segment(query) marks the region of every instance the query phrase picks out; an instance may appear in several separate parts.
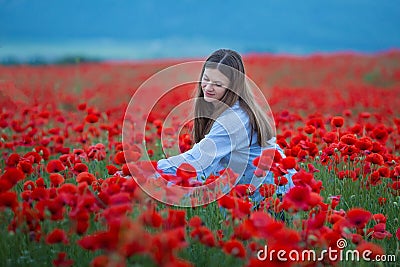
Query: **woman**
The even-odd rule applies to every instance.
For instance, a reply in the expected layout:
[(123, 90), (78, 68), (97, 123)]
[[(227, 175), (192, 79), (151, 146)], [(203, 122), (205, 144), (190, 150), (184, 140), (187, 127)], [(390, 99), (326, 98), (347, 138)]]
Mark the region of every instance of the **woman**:
[[(283, 150), (275, 143), (274, 132), (265, 113), (256, 102), (246, 80), (244, 66), (241, 56), (235, 51), (224, 49), (220, 49), (211, 54), (206, 61), (202, 69), (195, 102), (195, 113), (193, 137), (195, 144), (191, 149), (179, 155), (159, 160), (156, 167), (165, 174), (175, 174), (178, 166), (185, 162), (190, 164), (196, 169), (198, 180), (204, 181), (212, 174), (217, 174), (220, 170), (229, 167), (239, 176), (236, 184), (252, 184), (257, 187), (262, 183), (268, 183), (273, 184), (273, 175), (270, 171), (264, 179), (254, 176), (256, 168), (253, 164), (253, 160), (260, 155), (264, 149), (278, 149), (284, 158)], [(295, 171), (291, 169), (286, 176), (289, 181), (287, 185), (278, 187), (276, 192), (278, 196), (287, 192), (293, 185), (291, 177)], [(251, 197), (254, 202), (258, 202), (263, 199), (257, 190)]]

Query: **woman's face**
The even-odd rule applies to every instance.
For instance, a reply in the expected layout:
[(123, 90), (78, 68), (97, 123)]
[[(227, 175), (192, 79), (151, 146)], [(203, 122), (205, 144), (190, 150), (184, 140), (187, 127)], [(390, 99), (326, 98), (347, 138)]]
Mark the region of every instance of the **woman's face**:
[(204, 95), (204, 100), (208, 102), (212, 102), (217, 100), (221, 100), (221, 99), (225, 93), (228, 87), (230, 82), (228, 78), (221, 72), (217, 69), (207, 68), (206, 67), (202, 78), (201, 85)]

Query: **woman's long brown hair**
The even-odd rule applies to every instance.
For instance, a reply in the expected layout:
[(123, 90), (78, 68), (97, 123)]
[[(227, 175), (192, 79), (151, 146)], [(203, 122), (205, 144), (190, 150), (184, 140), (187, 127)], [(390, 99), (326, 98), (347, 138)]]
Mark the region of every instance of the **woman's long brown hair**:
[[(232, 107), (238, 100), (241, 107), (245, 110), (249, 117), (251, 129), (251, 137), (249, 146), (251, 145), (254, 132), (257, 132), (257, 142), (262, 147), (267, 145), (267, 141), (273, 137), (273, 130), (265, 112), (257, 103), (246, 81), (244, 65), (241, 57), (237, 52), (226, 49), (220, 49), (210, 55), (203, 66), (198, 85), (196, 97), (194, 115), (195, 115), (194, 124), (193, 138), (196, 143), (203, 139), (210, 130), (216, 118), (229, 107)], [(201, 81), (206, 68), (218, 69), (222, 73), (229, 79), (230, 83), (225, 93), (218, 103), (214, 107), (214, 104), (204, 100), (204, 93), (201, 86)]]

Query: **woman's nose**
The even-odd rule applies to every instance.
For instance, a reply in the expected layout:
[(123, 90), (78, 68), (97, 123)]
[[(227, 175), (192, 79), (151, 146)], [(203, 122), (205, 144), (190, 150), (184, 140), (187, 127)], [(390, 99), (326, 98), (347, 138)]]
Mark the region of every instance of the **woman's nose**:
[(213, 84), (211, 82), (207, 82), (209, 83), (206, 83), (204, 88), (207, 90), (212, 90), (213, 88)]

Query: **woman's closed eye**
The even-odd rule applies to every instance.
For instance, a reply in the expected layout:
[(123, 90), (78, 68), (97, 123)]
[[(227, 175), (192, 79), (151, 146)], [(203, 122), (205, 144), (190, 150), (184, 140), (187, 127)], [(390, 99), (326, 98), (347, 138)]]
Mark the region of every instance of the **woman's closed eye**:
[(203, 81), (207, 82), (205, 83), (209, 83), (213, 86), (222, 87), (224, 86), (220, 83), (218, 82), (211, 82), (208, 78), (204, 77), (203, 76)]

